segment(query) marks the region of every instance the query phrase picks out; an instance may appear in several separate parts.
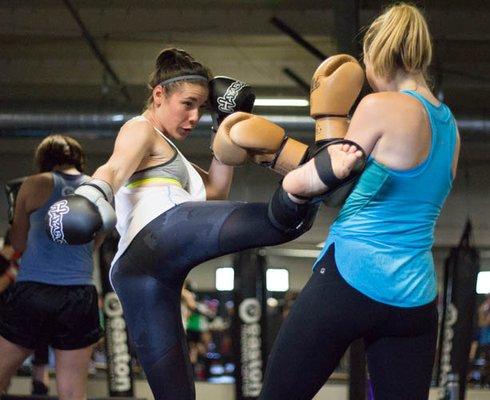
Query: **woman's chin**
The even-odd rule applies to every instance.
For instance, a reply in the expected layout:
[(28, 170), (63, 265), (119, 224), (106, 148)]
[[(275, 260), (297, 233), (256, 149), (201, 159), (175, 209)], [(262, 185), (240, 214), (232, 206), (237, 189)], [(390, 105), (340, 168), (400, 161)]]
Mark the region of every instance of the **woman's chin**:
[(177, 134), (178, 138), (177, 140), (185, 140), (191, 133), (191, 131), (189, 130), (182, 130), (184, 131), (179, 131), (178, 136)]

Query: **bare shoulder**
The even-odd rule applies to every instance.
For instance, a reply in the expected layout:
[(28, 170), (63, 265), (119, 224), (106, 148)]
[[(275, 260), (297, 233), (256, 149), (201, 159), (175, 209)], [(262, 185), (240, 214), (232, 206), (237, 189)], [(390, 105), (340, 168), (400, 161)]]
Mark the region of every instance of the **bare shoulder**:
[(361, 101), (356, 109), (356, 113), (360, 113), (363, 117), (373, 120), (378, 120), (382, 125), (391, 130), (395, 124), (402, 124), (405, 126), (413, 124), (416, 126), (426, 121), (426, 113), (422, 104), (416, 99), (411, 96), (398, 92), (380, 92), (367, 95)]
[(153, 138), (155, 134), (155, 131), (153, 127), (150, 122), (142, 119), (131, 119), (124, 124), (121, 128), (117, 137), (130, 135), (135, 138), (147, 138), (145, 139)]
[(153, 127), (148, 121), (132, 119), (126, 122), (121, 128), (117, 136), (115, 144), (115, 148), (124, 152), (133, 151), (142, 151), (145, 153), (150, 151), (154, 144), (157, 137)]
[(53, 182), (53, 177), (51, 172), (45, 172), (30, 176), (23, 182), (22, 187), (23, 191), (34, 192), (42, 191), (46, 188), (50, 189)]
[(372, 113), (379, 112), (385, 113), (387, 111), (398, 113), (402, 113), (407, 111), (420, 112), (423, 108), (420, 102), (411, 96), (398, 92), (392, 91), (394, 92), (379, 92), (370, 94), (364, 97), (355, 111), (359, 110)]
[(52, 173), (48, 172), (41, 173), (30, 176), (24, 181), (19, 191), (17, 202), (22, 205), (23, 209), (26, 213), (29, 213), (43, 205), (46, 200), (50, 197), (53, 189), (53, 178)]

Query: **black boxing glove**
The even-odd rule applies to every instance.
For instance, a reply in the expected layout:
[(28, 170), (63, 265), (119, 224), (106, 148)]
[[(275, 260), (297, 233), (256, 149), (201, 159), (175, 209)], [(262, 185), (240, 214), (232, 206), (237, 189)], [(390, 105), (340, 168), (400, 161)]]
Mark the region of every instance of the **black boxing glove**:
[(209, 101), (213, 123), (212, 131), (216, 132), (223, 119), (234, 112), (239, 111), (250, 113), (252, 112), (255, 99), (255, 95), (251, 86), (245, 83), (229, 77), (221, 76), (216, 76), (209, 83)]
[(98, 179), (93, 179), (86, 182), (77, 188), (73, 195), (66, 196), (52, 205), (49, 209), (45, 218), (46, 230), (50, 238), (55, 242), (61, 244), (65, 244), (78, 245), (87, 243), (94, 239), (95, 235), (100, 231), (107, 232), (114, 228), (116, 221), (116, 216), (112, 206), (113, 194), (111, 186), (105, 181)]

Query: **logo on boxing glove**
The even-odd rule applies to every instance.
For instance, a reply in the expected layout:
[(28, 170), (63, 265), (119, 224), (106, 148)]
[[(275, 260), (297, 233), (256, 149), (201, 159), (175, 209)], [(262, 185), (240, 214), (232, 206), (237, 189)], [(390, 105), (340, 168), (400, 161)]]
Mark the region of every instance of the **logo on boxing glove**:
[(62, 244), (68, 244), (64, 237), (63, 226), (63, 216), (69, 212), (70, 210), (67, 204), (67, 200), (62, 200), (55, 203), (49, 208), (48, 213), (48, 220), (49, 232), (52, 239), (55, 243)]
[(233, 113), (236, 109), (236, 99), (240, 90), (244, 88), (247, 85), (244, 83), (239, 81), (235, 81), (229, 86), (223, 96), (217, 98), (218, 108), (221, 112), (228, 113)]

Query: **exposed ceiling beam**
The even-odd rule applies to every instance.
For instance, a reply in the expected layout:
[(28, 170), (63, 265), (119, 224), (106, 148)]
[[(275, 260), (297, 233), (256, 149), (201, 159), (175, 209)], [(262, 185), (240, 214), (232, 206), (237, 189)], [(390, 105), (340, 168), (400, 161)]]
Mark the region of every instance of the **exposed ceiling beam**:
[[(111, 112), (85, 113), (75, 112), (71, 113), (62, 111), (46, 113), (22, 112), (0, 112), (0, 136), (4, 137), (28, 135), (30, 130), (91, 129), (95, 131), (100, 130), (117, 130), (125, 122), (137, 114), (125, 112)], [(276, 115), (265, 115), (266, 118), (275, 123), (280, 125), (290, 132), (309, 133), (314, 132), (314, 120), (308, 116)], [(457, 119), (458, 127), (464, 133), (481, 133), (490, 134), (490, 118), (469, 118), (461, 117)], [(212, 123), (210, 115), (203, 115), (196, 129), (197, 134), (209, 135)]]
[(131, 97), (125, 85), (120, 79), (112, 67), (107, 59), (104, 55), (100, 50), (95, 39), (94, 38), (86, 27), (78, 12), (69, 0), (63, 0), (64, 3), (79, 27), (85, 40), (95, 56), (104, 67), (106, 71), (112, 79), (118, 86), (121, 92), (129, 103), (131, 101)]

